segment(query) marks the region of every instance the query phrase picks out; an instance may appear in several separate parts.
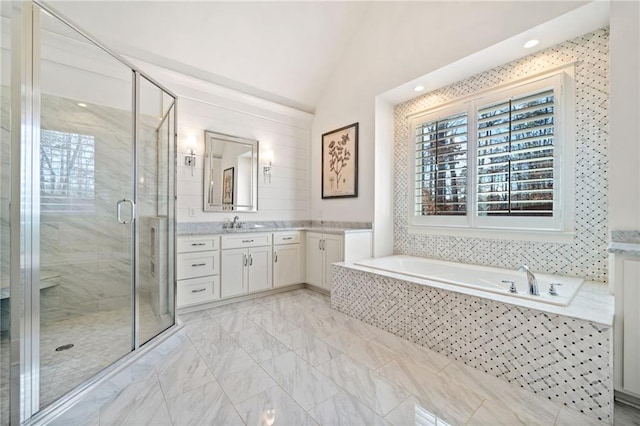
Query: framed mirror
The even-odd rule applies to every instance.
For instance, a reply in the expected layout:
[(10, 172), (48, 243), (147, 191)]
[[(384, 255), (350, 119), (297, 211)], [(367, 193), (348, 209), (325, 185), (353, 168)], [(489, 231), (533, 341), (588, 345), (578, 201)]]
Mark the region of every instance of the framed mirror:
[(204, 196), (204, 211), (224, 211), (257, 212), (257, 203), (258, 153), (259, 145), (258, 141), (205, 130)]

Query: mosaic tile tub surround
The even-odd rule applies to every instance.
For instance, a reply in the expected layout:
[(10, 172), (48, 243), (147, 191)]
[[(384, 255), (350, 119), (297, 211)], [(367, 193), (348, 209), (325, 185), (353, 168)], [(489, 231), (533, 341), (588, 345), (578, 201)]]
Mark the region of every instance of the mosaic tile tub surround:
[[(607, 214), (609, 119), (608, 103), (609, 97), (609, 30), (605, 28), (581, 36), (428, 93), (397, 105), (394, 112), (394, 253), (460, 262), (509, 268), (525, 262), (530, 268), (553, 274), (584, 277), (596, 281), (607, 281), (607, 249), (608, 239)], [(508, 82), (531, 76), (575, 61), (575, 67), (575, 208), (575, 238), (569, 243), (509, 240), (431, 234), (427, 235), (409, 233), (408, 228), (408, 159), (409, 115), (430, 109), (462, 97)]]
[(437, 288), (341, 266), (333, 265), (332, 271), (331, 307), (351, 316), (464, 363), (598, 419), (612, 423), (613, 400), (612, 341), (613, 335), (611, 326), (549, 313)]

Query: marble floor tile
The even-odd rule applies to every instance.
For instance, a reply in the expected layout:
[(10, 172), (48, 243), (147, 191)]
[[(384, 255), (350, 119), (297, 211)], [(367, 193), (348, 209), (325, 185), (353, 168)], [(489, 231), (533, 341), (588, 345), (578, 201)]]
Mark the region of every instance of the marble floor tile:
[(262, 328), (256, 326), (252, 328), (242, 330), (230, 335), (255, 361), (259, 362), (288, 353), (289, 349), (281, 342)]
[(332, 317), (324, 318), (319, 317), (312, 313), (304, 311), (297, 311), (292, 314), (284, 314), (285, 318), (301, 327), (321, 337), (329, 336), (343, 330)]
[[(449, 424), (516, 425), (597, 425), (603, 423), (550, 401), (398, 337), (374, 330), (370, 326), (331, 310), (326, 296), (300, 288), (294, 291), (210, 309), (188, 316), (183, 328), (100, 384), (50, 424), (61, 425), (172, 424), (177, 425), (268, 425), (274, 414), (274, 425), (341, 425), (376, 424), (445, 426)], [(616, 403), (615, 425), (640, 426), (640, 411), (621, 411)], [(281, 319), (294, 324), (296, 328), (273, 336)], [(51, 377), (70, 375), (74, 372), (50, 365)]]
[(196, 426), (205, 425), (227, 425), (232, 426), (236, 425), (240, 426), (244, 424), (233, 405), (227, 397), (218, 383), (214, 382), (195, 388), (172, 398), (167, 399), (168, 410), (172, 420), (175, 425), (192, 425)]
[(558, 415), (561, 405), (521, 388), (509, 384), (495, 377), (454, 360), (437, 374), (446, 380), (457, 385), (463, 386), (484, 398), (497, 403), (501, 406), (518, 413), (517, 417), (523, 419), (524, 422), (541, 422), (545, 424), (550, 424), (554, 422)]
[[(452, 425), (455, 423), (450, 423), (437, 416), (433, 411), (433, 409), (428, 407), (427, 405), (418, 398), (412, 395), (404, 401), (384, 418), (392, 425), (431, 426), (447, 426)], [(492, 425), (492, 423), (488, 423), (486, 426)]]
[(422, 367), (409, 361), (401, 360), (393, 360), (376, 371), (383, 376), (406, 389), (418, 397), (434, 414), (450, 423), (466, 423), (481, 405), (483, 398), (461, 386), (450, 382)]
[(320, 371), (335, 382), (341, 386), (343, 386), (343, 381), (355, 374), (370, 371), (370, 369), (362, 364), (354, 360), (347, 355), (344, 354), (340, 356), (316, 367)]
[(632, 407), (628, 405), (620, 403), (616, 403), (614, 409), (614, 424), (617, 425), (636, 426), (640, 426), (640, 409)]
[(343, 355), (317, 367), (317, 369), (329, 377), (337, 384), (343, 388), (381, 416), (385, 416), (401, 402), (411, 395), (409, 392), (363, 365), (356, 362), (346, 355)]
[[(222, 315), (220, 315), (215, 318), (215, 322), (225, 331), (229, 333), (237, 332), (248, 328), (255, 327), (255, 323), (254, 323), (242, 313), (238, 311), (233, 312)], [(260, 306), (260, 309), (264, 309), (264, 308)]]
[(377, 373), (370, 370), (362, 370), (350, 376), (343, 387), (350, 393), (366, 405), (374, 410), (379, 415), (384, 416), (399, 405), (405, 399), (410, 396), (409, 392), (400, 386), (388, 380)]
[(175, 351), (171, 355), (162, 365), (156, 366), (158, 377), (163, 391), (166, 398), (171, 398), (191, 389), (215, 380), (205, 362), (193, 346), (189, 344), (184, 346), (181, 350)]
[(156, 375), (152, 374), (147, 380), (139, 382), (133, 383), (125, 388), (118, 396), (115, 400), (101, 408), (100, 413), (100, 423), (105, 425), (126, 424), (170, 425), (172, 424), (168, 416), (162, 416), (155, 418), (148, 414), (160, 411), (167, 413), (167, 408), (165, 402), (163, 393), (161, 389)]
[(404, 358), (429, 369), (435, 373), (439, 371), (453, 361), (444, 355), (434, 351), (387, 332), (384, 332), (377, 337), (372, 341), (385, 347), (395, 354), (396, 358)]
[(218, 382), (229, 398), (234, 404), (243, 401), (256, 395), (272, 387), (277, 385), (268, 374), (257, 364), (254, 362), (250, 366), (237, 371), (227, 372), (219, 375)]
[(558, 426), (604, 426), (609, 423), (599, 421), (593, 417), (586, 415), (574, 410), (570, 409), (566, 407), (562, 407), (557, 417), (555, 425)]
[(332, 317), (336, 322), (336, 323), (347, 331), (358, 336), (364, 340), (371, 340), (383, 334), (383, 330), (370, 325), (364, 322), (349, 316), (340, 312), (336, 312)]
[(265, 361), (260, 364), (269, 375), (305, 410), (309, 410), (337, 393), (340, 389), (334, 383), (309, 364), (290, 351), (289, 353), (273, 359)]
[(356, 398), (344, 392), (340, 393), (325, 401), (310, 411), (311, 416), (321, 425), (370, 426), (386, 426), (390, 424), (363, 404)]
[(202, 356), (209, 369), (216, 379), (226, 373), (233, 373), (249, 367), (256, 362), (241, 348), (239, 348), (212, 356)]
[(315, 366), (324, 363), (341, 355), (342, 352), (326, 343), (305, 329), (299, 328), (288, 333), (278, 336), (278, 339), (299, 356), (306, 361)]
[(322, 339), (327, 343), (341, 351), (346, 353), (351, 357), (359, 362), (372, 369), (378, 368), (395, 358), (395, 354), (383, 346), (371, 341), (364, 340), (356, 335), (346, 331), (340, 331)]
[(285, 392), (280, 387), (276, 386), (265, 391), (243, 402), (236, 404), (236, 408), (245, 423), (252, 426), (287, 425), (314, 426), (318, 424)]
[(259, 312), (247, 315), (251, 321), (271, 334), (275, 336), (290, 332), (300, 327), (296, 324), (289, 321), (283, 316), (265, 308), (263, 312)]

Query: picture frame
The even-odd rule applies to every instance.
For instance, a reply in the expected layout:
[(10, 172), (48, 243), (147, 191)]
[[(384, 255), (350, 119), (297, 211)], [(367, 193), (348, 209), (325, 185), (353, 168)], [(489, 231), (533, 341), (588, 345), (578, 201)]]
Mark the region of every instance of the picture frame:
[(232, 205), (234, 202), (234, 167), (230, 167), (223, 171), (222, 188), (222, 205)]
[(322, 187), (321, 189), (322, 199), (341, 198), (350, 198), (358, 196), (358, 131), (359, 123), (354, 123), (326, 133), (322, 134), (322, 147), (321, 166), (322, 174), (321, 183)]

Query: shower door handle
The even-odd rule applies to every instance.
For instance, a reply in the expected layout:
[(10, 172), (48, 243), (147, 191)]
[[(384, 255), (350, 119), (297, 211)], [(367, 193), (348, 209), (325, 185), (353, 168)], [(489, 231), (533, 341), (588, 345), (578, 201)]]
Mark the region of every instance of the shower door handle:
[[(133, 201), (131, 200), (126, 199), (122, 199), (117, 202), (117, 221), (122, 224), (128, 224), (133, 222), (135, 218), (135, 205)], [(131, 215), (130, 219), (122, 219), (122, 205), (126, 203), (130, 205), (130, 211)]]

